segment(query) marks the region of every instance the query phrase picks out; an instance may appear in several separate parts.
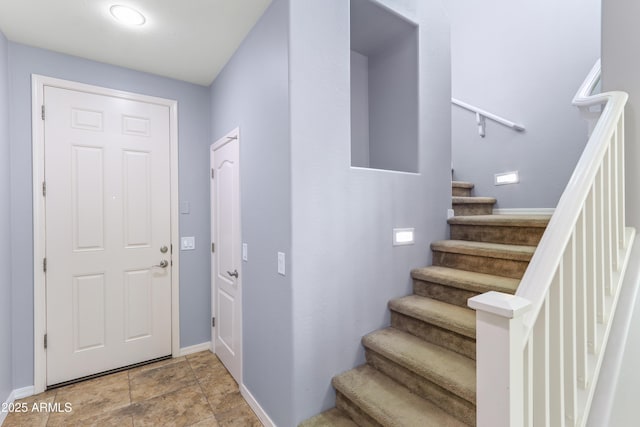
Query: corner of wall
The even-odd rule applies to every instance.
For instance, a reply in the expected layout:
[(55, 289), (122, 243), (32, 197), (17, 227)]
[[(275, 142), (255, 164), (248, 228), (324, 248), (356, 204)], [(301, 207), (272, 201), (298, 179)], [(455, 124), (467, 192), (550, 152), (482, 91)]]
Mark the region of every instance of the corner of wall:
[[(9, 117), (10, 108), (9, 103), (9, 88), (8, 41), (0, 31), (0, 402), (9, 397), (13, 386), (12, 335), (12, 326), (11, 315), (13, 308), (11, 301), (12, 297), (11, 280), (11, 262), (12, 258), (10, 240), (11, 221), (10, 168), (9, 128), (10, 124)], [(0, 418), (4, 414), (0, 413)]]

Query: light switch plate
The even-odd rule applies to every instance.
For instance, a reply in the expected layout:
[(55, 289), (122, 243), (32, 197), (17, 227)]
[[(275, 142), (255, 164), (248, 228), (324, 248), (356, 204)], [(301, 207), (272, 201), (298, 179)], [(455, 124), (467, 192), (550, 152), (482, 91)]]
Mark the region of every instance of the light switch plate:
[(282, 252), (278, 252), (278, 258), (277, 256), (278, 262), (278, 273), (284, 276), (286, 274), (285, 271), (285, 254)]
[(242, 260), (244, 261), (248, 261), (248, 245), (245, 243), (243, 243), (242, 246)]
[(195, 238), (194, 236), (191, 236), (187, 237), (182, 237), (181, 240), (181, 250), (194, 250), (195, 248)]

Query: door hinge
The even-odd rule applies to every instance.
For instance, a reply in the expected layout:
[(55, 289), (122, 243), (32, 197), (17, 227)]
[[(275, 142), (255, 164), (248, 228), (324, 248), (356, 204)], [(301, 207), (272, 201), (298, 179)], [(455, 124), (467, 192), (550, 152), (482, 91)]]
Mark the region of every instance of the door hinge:
[(212, 317), (212, 327), (215, 327), (215, 317)]
[(215, 251), (215, 243), (212, 243), (211, 246), (211, 252), (214, 253)]
[(43, 271), (46, 272), (47, 270), (47, 258), (45, 258), (47, 257), (43, 258)]
[(44, 180), (42, 183), (42, 193), (43, 197), (46, 197), (46, 183)]
[(45, 120), (45, 106), (43, 105), (41, 105), (41, 119), (44, 120)]
[(214, 170), (215, 169), (211, 168), (211, 179), (214, 179)]
[(48, 345), (48, 338), (46, 333), (44, 336), (44, 348), (47, 349)]

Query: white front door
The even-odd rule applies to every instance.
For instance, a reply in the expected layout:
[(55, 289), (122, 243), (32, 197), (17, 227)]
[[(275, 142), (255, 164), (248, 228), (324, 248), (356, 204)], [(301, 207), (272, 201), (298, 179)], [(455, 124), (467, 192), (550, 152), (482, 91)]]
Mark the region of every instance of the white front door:
[(212, 170), (211, 193), (212, 239), (213, 244), (212, 263), (213, 286), (212, 293), (213, 312), (215, 317), (215, 325), (213, 329), (213, 337), (215, 352), (237, 382), (241, 384), (242, 356), (242, 294), (240, 270), (240, 218), (239, 177), (239, 132), (235, 130), (211, 146), (211, 166)]
[(170, 120), (169, 107), (140, 101), (44, 86), (44, 101), (46, 115), (44, 126), (45, 162), (46, 280), (47, 386), (171, 354), (171, 305)]

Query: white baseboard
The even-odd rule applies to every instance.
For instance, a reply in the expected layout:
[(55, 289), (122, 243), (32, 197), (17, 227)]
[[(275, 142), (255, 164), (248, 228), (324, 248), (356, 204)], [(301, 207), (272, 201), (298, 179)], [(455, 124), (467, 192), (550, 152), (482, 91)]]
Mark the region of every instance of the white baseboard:
[(506, 208), (504, 209), (493, 209), (493, 214), (500, 215), (551, 215), (555, 212), (555, 208)]
[[(15, 396), (13, 390), (2, 404), (4, 408), (5, 407), (11, 405), (15, 400)], [(1, 427), (5, 420), (8, 415), (8, 412), (5, 412), (0, 409), (0, 425)]]
[(13, 390), (13, 394), (16, 400), (24, 398), (29, 397), (35, 394), (35, 390), (34, 386), (27, 386), (29, 387), (25, 387), (18, 389)]
[(241, 394), (247, 402), (256, 415), (265, 427), (277, 427), (276, 425), (270, 418), (251, 393), (245, 385), (241, 383), (240, 388)]
[[(30, 387), (25, 387), (18, 389), (12, 391), (4, 402), (3, 406), (8, 406), (15, 402), (16, 400), (31, 396), (34, 394), (34, 386), (28, 386)], [(8, 414), (8, 412), (4, 412), (0, 410), (0, 427), (4, 422)]]
[(210, 341), (202, 343), (186, 347), (180, 349), (180, 352), (179, 357), (184, 356), (195, 353), (208, 350), (211, 351), (211, 343)]

